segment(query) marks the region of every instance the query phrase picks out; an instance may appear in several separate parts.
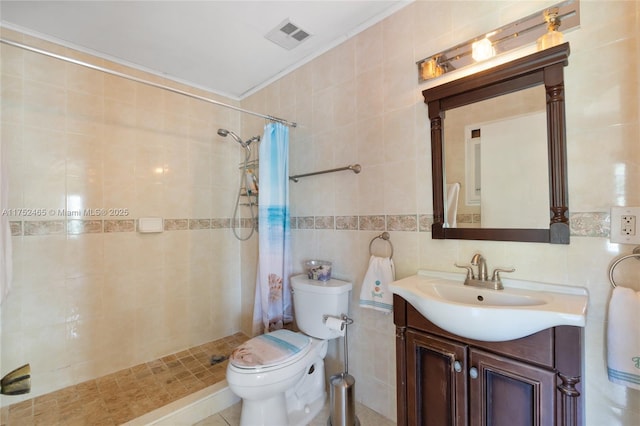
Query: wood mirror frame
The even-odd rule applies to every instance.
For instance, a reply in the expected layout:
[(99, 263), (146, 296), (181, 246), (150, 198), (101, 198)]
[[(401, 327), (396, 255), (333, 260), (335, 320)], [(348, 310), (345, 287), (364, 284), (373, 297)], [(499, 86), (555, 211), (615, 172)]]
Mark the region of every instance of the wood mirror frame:
[[(432, 226), (432, 239), (461, 239), (507, 241), (540, 242), (559, 244), (569, 244), (568, 195), (567, 185), (566, 140), (563, 67), (568, 64), (569, 44), (565, 43), (457, 80), (422, 91), (427, 108), (431, 126), (432, 174), (434, 222)], [(544, 83), (546, 95), (550, 222), (548, 229), (504, 228), (452, 228), (444, 227), (444, 146), (443, 121), (446, 111), (455, 108), (532, 87)]]

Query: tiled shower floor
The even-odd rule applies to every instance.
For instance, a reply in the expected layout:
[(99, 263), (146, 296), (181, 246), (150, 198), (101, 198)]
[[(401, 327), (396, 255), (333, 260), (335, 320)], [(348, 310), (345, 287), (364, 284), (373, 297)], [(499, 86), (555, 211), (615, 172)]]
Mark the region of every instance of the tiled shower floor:
[(234, 348), (248, 339), (244, 334), (240, 333), (198, 346), (193, 348), (69, 387), (3, 408), (0, 422), (2, 426), (33, 425), (92, 425), (119, 425), (221, 381), (225, 379), (227, 360), (211, 366), (211, 356), (220, 354), (228, 356)]

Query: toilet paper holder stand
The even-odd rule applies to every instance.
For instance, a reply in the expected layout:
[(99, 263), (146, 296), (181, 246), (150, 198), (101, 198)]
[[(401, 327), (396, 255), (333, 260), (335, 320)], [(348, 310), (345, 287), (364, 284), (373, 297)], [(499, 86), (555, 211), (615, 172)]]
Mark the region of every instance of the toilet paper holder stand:
[(344, 314), (342, 314), (339, 318), (324, 314), (323, 317), (323, 323), (326, 323), (329, 318), (333, 318), (338, 319), (342, 322), (340, 327), (340, 331), (344, 330), (345, 326), (353, 324), (353, 319)]

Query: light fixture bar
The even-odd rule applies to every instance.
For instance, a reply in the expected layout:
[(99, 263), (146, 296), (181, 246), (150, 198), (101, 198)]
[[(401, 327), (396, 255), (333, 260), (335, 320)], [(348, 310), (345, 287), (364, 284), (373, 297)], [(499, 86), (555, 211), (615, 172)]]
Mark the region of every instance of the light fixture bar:
[[(417, 62), (420, 83), (440, 76), (446, 73), (466, 67), (475, 63), (528, 45), (535, 44), (538, 38), (547, 32), (547, 24), (543, 10), (535, 13), (472, 39), (430, 56)], [(579, 8), (579, 0), (568, 0), (546, 9), (557, 8), (562, 31), (577, 27), (580, 23)], [(473, 59), (473, 44), (482, 41), (485, 46), (485, 56), (479, 56), (483, 59)], [(489, 40), (494, 54), (490, 56), (491, 51), (483, 40)]]

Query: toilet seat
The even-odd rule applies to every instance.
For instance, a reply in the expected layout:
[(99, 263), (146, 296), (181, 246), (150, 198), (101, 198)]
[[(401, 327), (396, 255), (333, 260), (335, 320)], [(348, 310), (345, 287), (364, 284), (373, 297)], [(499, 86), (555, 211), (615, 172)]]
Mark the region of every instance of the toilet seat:
[(283, 329), (254, 337), (236, 348), (232, 353), (229, 360), (232, 366), (247, 373), (254, 371), (259, 371), (263, 372), (268, 370), (281, 368), (295, 362), (306, 355), (311, 348), (312, 339), (308, 336), (288, 330)]

